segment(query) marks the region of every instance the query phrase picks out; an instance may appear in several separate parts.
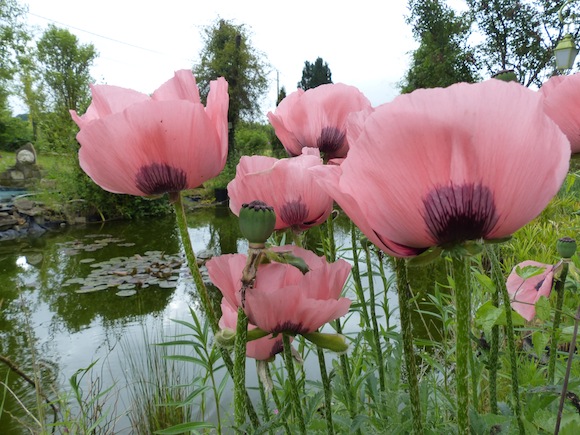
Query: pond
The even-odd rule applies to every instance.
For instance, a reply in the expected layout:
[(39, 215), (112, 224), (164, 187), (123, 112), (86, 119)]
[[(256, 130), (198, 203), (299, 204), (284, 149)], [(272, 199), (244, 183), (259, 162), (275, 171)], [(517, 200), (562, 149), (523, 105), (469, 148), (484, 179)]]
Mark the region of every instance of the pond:
[[(188, 269), (183, 262), (180, 239), (172, 216), (144, 221), (113, 222), (51, 232), (37, 238), (0, 242), (0, 355), (8, 358), (24, 373), (32, 378), (34, 373), (42, 373), (47, 394), (70, 391), (68, 380), (76, 371), (98, 361), (94, 369), (86, 377), (85, 393), (97, 383), (102, 391), (114, 384), (119, 395), (110, 411), (120, 416), (114, 424), (114, 433), (130, 433), (128, 417), (122, 411), (130, 405), (126, 384), (133, 381), (129, 369), (137, 356), (147, 353), (150, 344), (179, 332), (174, 319), (191, 321), (190, 307), (198, 309), (195, 289)], [(246, 251), (247, 243), (240, 234), (236, 218), (225, 205), (195, 209), (188, 216), (189, 232), (195, 252), (233, 253)], [(23, 416), (22, 407), (8, 395), (0, 421), (1, 434), (21, 434), (10, 415)], [(32, 409), (36, 406), (34, 390), (27, 383), (10, 377), (15, 393)], [(158, 268), (139, 282), (130, 282), (130, 269), (139, 267), (145, 261)], [(348, 223), (336, 229), (338, 239), (348, 240)], [(7, 380), (7, 367), (0, 363), (0, 383)], [(255, 382), (255, 369), (249, 367), (249, 382)], [(119, 280), (116, 287), (104, 288), (114, 279)], [(128, 354), (134, 358), (127, 362)]]

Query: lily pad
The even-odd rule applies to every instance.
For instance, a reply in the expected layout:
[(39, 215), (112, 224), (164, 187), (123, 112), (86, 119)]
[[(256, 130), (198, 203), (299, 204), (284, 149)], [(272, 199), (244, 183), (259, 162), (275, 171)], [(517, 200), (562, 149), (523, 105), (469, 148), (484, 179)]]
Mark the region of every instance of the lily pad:
[(128, 289), (130, 290), (122, 290), (117, 292), (116, 295), (122, 297), (127, 297), (135, 295), (137, 292), (138, 291), (134, 290)]
[(91, 263), (97, 260), (93, 258), (85, 258), (80, 260), (80, 263), (86, 264)]
[(99, 284), (101, 285), (93, 286), (84, 286), (74, 292), (78, 293), (90, 293), (104, 290), (108, 289), (108, 285)]

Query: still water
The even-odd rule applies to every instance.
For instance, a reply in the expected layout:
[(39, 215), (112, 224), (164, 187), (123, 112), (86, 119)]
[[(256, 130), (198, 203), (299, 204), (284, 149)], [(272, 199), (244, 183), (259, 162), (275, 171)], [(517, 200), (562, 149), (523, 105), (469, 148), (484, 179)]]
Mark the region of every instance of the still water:
[[(194, 286), (186, 264), (180, 265), (181, 244), (174, 220), (171, 216), (163, 219), (95, 224), (48, 233), (38, 238), (0, 242), (0, 355), (9, 358), (24, 374), (42, 373), (47, 396), (53, 399), (56, 392), (70, 392), (68, 380), (76, 371), (98, 361), (94, 369), (85, 377), (84, 392), (100, 385), (101, 391), (113, 385), (115, 397), (107, 403), (109, 415), (119, 415), (109, 433), (126, 434), (132, 433), (125, 411), (131, 407), (127, 384), (132, 381), (127, 353), (137, 359), (150, 349), (151, 342), (181, 333), (173, 319), (191, 321), (190, 308), (198, 309)], [(233, 253), (247, 251), (247, 242), (241, 237), (235, 216), (224, 205), (197, 209), (188, 215), (189, 232), (195, 252)], [(136, 286), (126, 281), (116, 287), (105, 289), (107, 282), (93, 282), (98, 275), (123, 280), (136, 260), (167, 266), (162, 279), (145, 282), (145, 278)], [(4, 435), (30, 433), (18, 427), (12, 415), (21, 418), (34, 428), (34, 423), (25, 417), (21, 406), (9, 393), (2, 397), (6, 389), (0, 388), (0, 408), (4, 407), (0, 420), (0, 433)], [(8, 375), (6, 366), (0, 363), (0, 382), (7, 382), (26, 406), (34, 409), (36, 405), (34, 389), (24, 381)], [(348, 243), (348, 225), (337, 220), (336, 237)], [(254, 365), (248, 365), (249, 384), (256, 383)], [(312, 376), (317, 376), (315, 363)]]

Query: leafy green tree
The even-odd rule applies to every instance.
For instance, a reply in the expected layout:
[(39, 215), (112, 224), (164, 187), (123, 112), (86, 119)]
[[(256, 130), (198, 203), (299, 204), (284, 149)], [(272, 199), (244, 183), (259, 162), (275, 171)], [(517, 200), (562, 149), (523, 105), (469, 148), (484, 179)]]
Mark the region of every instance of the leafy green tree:
[(411, 14), (407, 17), (407, 23), (412, 26), (414, 38), (419, 42), (419, 47), (413, 52), (410, 66), (402, 82), (401, 91), (407, 93), (419, 88), (445, 87), (458, 82), (473, 82), (477, 80), (477, 65), (472, 51), (467, 44), (467, 40), (470, 34), (470, 18), (466, 15), (458, 14), (443, 1), (439, 0), (409, 0), (408, 5)]
[(18, 70), (18, 59), (30, 37), (25, 27), (23, 19), (26, 10), (15, 0), (0, 0), (0, 147), (6, 150), (12, 148), (22, 141), (23, 136), (29, 136), (23, 133), (21, 120), (13, 119), (8, 98), (13, 92), (14, 78)]
[(50, 25), (37, 43), (36, 50), (41, 87), (45, 92), (46, 101), (40, 121), (39, 139), (43, 145), (48, 145), (58, 149), (70, 147), (75, 144), (74, 135), (77, 131), (76, 126), (70, 117), (69, 110), (74, 110), (80, 113), (84, 113), (90, 102), (90, 89), (89, 84), (94, 81), (90, 74), (90, 69), (98, 54), (93, 44), (82, 45), (76, 36), (65, 29)]
[[(566, 31), (563, 24), (558, 17), (558, 11), (564, 2), (551, 0), (466, 0), (480, 32), (485, 38), (477, 47), (477, 54), (485, 71), (492, 75), (501, 70), (514, 70), (520, 82), (526, 86), (541, 85), (547, 77), (554, 74), (555, 68), (553, 57), (553, 49)], [(575, 4), (571, 3), (565, 10), (565, 17), (572, 13), (578, 15), (580, 11), (580, 3)], [(569, 30), (577, 37), (580, 30), (577, 21), (570, 19), (572, 26)]]
[(222, 76), (228, 81), (230, 101), (229, 105), (228, 118), (230, 125), (229, 137), (230, 155), (234, 152), (235, 133), (239, 120), (252, 121), (260, 114), (260, 104), (268, 88), (267, 74), (269, 66), (264, 59), (264, 55), (256, 50), (250, 43), (250, 34), (244, 25), (238, 25), (223, 19), (219, 19), (211, 25), (204, 28), (202, 35), (204, 46), (201, 52), (199, 61), (193, 68), (203, 101), (208, 97), (210, 81)]
[(83, 112), (90, 102), (89, 84), (94, 81), (90, 74), (90, 69), (98, 54), (93, 44), (82, 45), (76, 36), (67, 30), (50, 25), (37, 43), (37, 55), (44, 83), (48, 86), (48, 91), (53, 109), (58, 110), (75, 110)]
[(300, 82), (298, 82), (298, 87), (304, 90), (314, 88), (320, 85), (332, 83), (331, 72), (328, 63), (324, 62), (322, 58), (319, 56), (313, 64), (306, 60), (302, 73), (302, 78)]
[(277, 107), (283, 99), (287, 96), (286, 90), (284, 86), (282, 86), (279, 91), (278, 94), (276, 104)]

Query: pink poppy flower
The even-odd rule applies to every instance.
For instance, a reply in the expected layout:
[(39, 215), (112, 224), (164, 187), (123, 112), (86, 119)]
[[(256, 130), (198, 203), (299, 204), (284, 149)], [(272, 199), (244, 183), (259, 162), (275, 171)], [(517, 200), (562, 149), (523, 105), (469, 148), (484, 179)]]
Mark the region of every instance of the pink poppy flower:
[[(274, 337), (271, 335), (247, 342), (246, 349), (246, 356), (258, 360), (270, 360), (283, 350), (282, 336)], [(222, 329), (230, 329), (235, 331), (237, 326), (237, 317), (238, 319), (237, 309), (230, 305), (224, 297), (221, 304), (222, 316), (219, 322), (219, 327)], [(248, 330), (252, 330), (256, 328), (256, 326), (252, 324), (248, 324)]]
[[(287, 264), (275, 263), (261, 264), (258, 269), (255, 286), (246, 292), (245, 311), (250, 322), (267, 332), (276, 333), (304, 334), (315, 331), (326, 323), (346, 314), (349, 309), (351, 300), (340, 296), (352, 266), (342, 259), (331, 263), (307, 250), (290, 245), (272, 248), (277, 251), (288, 251), (304, 259), (310, 270), (304, 275), (295, 267)], [(241, 304), (241, 277), (246, 261), (246, 254), (231, 254), (214, 257), (206, 263), (211, 281), (218, 287), (229, 304), (238, 308)]]
[(554, 76), (544, 83), (539, 92), (545, 97), (544, 102), (544, 110), (562, 130), (566, 135), (570, 142), (572, 153), (576, 153), (580, 152), (580, 72), (569, 76)]
[[(554, 272), (554, 266), (529, 260), (521, 263), (514, 267), (507, 280), (506, 286), (512, 300), (511, 304), (512, 308), (528, 321), (531, 321), (535, 315), (535, 304), (541, 296), (549, 297), (552, 288)], [(519, 267), (521, 270), (527, 266), (532, 266), (545, 269), (541, 273), (526, 279), (519, 276), (515, 270)]]
[(277, 107), (274, 113), (269, 112), (267, 116), (278, 137), (287, 151), (292, 156), (299, 156), (303, 147), (318, 148), (326, 160), (334, 158), (345, 158), (349, 148), (346, 132), (346, 120), (349, 114), (353, 112), (373, 110), (370, 101), (355, 87), (337, 83), (321, 85), (306, 91), (299, 89), (284, 98)]
[(328, 192), (368, 238), (387, 253), (401, 257), (414, 256), (433, 246), (448, 248), (469, 240), (500, 239), (508, 236), (537, 216), (557, 192), (567, 174), (570, 152), (568, 141), (559, 129), (544, 113), (542, 98), (535, 92), (515, 83), (491, 80), (475, 84), (458, 84), (445, 88), (418, 90), (377, 108), (356, 129), (356, 136), (348, 156), (340, 166), (328, 165), (310, 168), (322, 188)]
[(77, 139), (81, 145), (79, 156), (81, 168), (102, 188), (111, 192), (145, 196), (179, 191), (196, 187), (219, 174), (224, 167), (228, 149), (227, 136), (228, 84), (223, 78), (211, 82), (206, 108), (202, 105), (194, 76), (189, 70), (176, 71), (174, 77), (160, 87), (150, 96), (128, 89), (105, 85), (90, 86), (93, 97), (90, 107), (82, 117), (72, 110), (70, 115), (80, 128)]
[(256, 200), (260, 200), (273, 207), (276, 214), (276, 230), (292, 228), (298, 232), (320, 224), (326, 220), (332, 211), (333, 205), (333, 199), (323, 190), (319, 188), (308, 168), (322, 164), (318, 150), (305, 151), (303, 155), (293, 158), (279, 159), (263, 156), (243, 156), (238, 164), (235, 178), (228, 184), (229, 206), (233, 213), (238, 215), (243, 204)]

